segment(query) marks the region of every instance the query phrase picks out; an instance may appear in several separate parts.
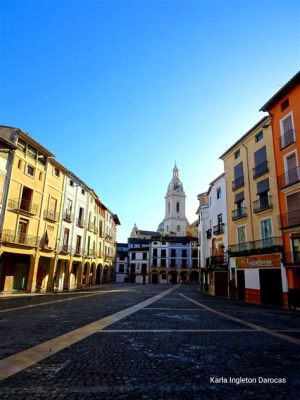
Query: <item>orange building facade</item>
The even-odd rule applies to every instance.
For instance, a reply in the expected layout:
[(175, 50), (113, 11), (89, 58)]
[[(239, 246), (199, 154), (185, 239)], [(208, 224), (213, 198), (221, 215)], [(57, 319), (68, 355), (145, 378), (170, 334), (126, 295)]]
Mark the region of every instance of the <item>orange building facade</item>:
[(269, 113), (272, 119), (272, 127), (278, 189), (279, 207), (280, 213), (279, 218), (283, 239), (283, 262), (287, 273), (289, 305), (294, 306), (300, 305), (300, 71), (280, 89), (260, 110)]

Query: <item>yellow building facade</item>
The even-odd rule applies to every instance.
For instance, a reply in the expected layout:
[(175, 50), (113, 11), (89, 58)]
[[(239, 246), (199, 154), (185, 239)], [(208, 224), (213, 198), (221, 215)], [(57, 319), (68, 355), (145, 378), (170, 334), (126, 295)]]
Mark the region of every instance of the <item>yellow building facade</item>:
[(244, 135), (220, 157), (224, 162), (224, 166), (226, 178), (226, 187), (228, 222), (228, 249), (230, 260), (231, 279), (235, 281), (238, 299), (256, 303), (261, 303), (283, 306), (286, 302), (286, 275), (281, 262), (282, 240), (278, 217), (279, 211), (277, 192), (276, 170), (270, 117), (264, 117)]
[[(8, 163), (10, 153), (10, 163), (3, 173), (1, 213), (1, 222), (2, 226), (0, 248), (0, 292), (6, 293), (23, 291), (30, 292), (38, 292), (70, 290), (110, 281), (113, 258), (105, 262), (104, 249), (112, 246), (111, 239), (106, 241), (105, 235), (107, 207), (102, 204), (96, 193), (81, 181), (76, 190), (81, 192), (75, 196), (72, 211), (66, 191), (69, 185), (75, 186), (72, 174), (54, 158), (53, 154), (27, 134), (14, 128), (10, 128), (15, 133), (15, 140), (9, 144), (0, 166)], [(103, 279), (105, 267), (107, 270), (106, 274), (110, 278)], [(2, 136), (4, 130), (0, 131), (0, 138), (4, 140)]]

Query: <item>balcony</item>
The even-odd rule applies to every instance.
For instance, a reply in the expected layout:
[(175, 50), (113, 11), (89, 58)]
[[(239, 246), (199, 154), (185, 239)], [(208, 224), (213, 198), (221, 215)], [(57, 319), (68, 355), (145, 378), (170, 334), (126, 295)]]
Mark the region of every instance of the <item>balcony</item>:
[(225, 224), (223, 223), (221, 223), (215, 226), (213, 226), (213, 234), (216, 235), (223, 234), (224, 232), (224, 228)]
[(208, 229), (206, 232), (207, 236), (207, 239), (211, 239), (212, 235), (212, 229)]
[(232, 190), (234, 191), (244, 186), (244, 176), (242, 176), (238, 178), (232, 182)]
[(221, 268), (227, 267), (228, 263), (228, 256), (226, 255), (221, 255), (219, 256), (211, 256), (207, 258), (206, 259), (206, 268), (216, 267)]
[(45, 219), (56, 222), (57, 220), (58, 222), (59, 217), (59, 213), (56, 212), (52, 210), (44, 210), (44, 219)]
[(89, 249), (85, 251), (85, 256), (88, 257), (95, 257), (96, 255), (96, 251), (93, 249)]
[(65, 210), (63, 214), (63, 219), (68, 222), (72, 222), (73, 220), (73, 215), (72, 215), (70, 210)]
[(280, 137), (280, 140), (281, 150), (285, 148), (291, 144), (295, 142), (295, 133), (294, 129), (288, 130), (285, 134)]
[(18, 244), (30, 247), (37, 247), (39, 240), (38, 236), (34, 236), (19, 232), (11, 230), (3, 230), (1, 237), (1, 241), (5, 243), (11, 243)]
[(70, 245), (68, 244), (61, 244), (59, 247), (59, 252), (65, 254), (70, 254), (72, 251), (72, 249)]
[(18, 200), (20, 199), (9, 199), (8, 202), (8, 209), (12, 210), (13, 211), (23, 213), (28, 215), (28, 214), (32, 215), (36, 215), (38, 210), (38, 206), (37, 204), (33, 204), (29, 201), (24, 199)]
[(257, 165), (253, 168), (253, 178), (255, 179), (263, 175), (268, 172), (269, 172), (268, 166), (268, 162), (266, 161), (263, 162)]
[(77, 221), (77, 226), (81, 228), (84, 228), (85, 224), (83, 218), (78, 218)]
[(82, 256), (83, 254), (83, 249), (77, 246), (74, 250), (74, 256)]
[(281, 229), (292, 228), (290, 227), (300, 226), (300, 208), (295, 210), (294, 210), (287, 213), (279, 216), (281, 224)]
[(278, 185), (279, 189), (283, 189), (298, 182), (300, 182), (300, 166), (298, 166), (288, 171), (284, 174), (278, 177)]
[(232, 221), (234, 221), (247, 217), (246, 209), (245, 207), (241, 207), (239, 208), (238, 208), (234, 210), (232, 210)]
[(266, 197), (261, 197), (261, 198), (253, 202), (253, 211), (254, 213), (258, 213), (269, 209), (272, 209), (273, 205), (272, 204), (272, 196), (264, 196)]
[(295, 251), (293, 252), (284, 252), (284, 264), (290, 266), (296, 265), (300, 265), (300, 251)]
[(240, 256), (260, 254), (265, 254), (278, 252), (282, 252), (282, 237), (271, 237), (267, 239), (263, 239), (256, 241), (247, 242), (229, 246), (228, 252), (230, 256)]

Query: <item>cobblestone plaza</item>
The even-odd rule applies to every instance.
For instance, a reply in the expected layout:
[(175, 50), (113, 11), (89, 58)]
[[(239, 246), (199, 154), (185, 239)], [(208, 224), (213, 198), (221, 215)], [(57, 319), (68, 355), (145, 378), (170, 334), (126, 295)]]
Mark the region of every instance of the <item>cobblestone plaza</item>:
[(300, 334), (300, 317), (298, 312), (285, 311), (271, 307), (234, 302), (201, 294), (195, 285), (156, 285), (112, 284), (87, 290), (57, 294), (1, 298), (1, 322), (0, 368), (2, 381), (0, 385), (0, 398), (7, 399), (221, 399), (229, 396), (233, 399), (294, 399), (298, 398), (300, 388), (298, 375)]

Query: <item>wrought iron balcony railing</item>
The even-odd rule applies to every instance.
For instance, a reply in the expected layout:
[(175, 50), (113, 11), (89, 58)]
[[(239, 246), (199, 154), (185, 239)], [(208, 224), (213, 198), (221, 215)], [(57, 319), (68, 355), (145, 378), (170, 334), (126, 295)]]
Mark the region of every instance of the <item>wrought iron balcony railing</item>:
[(63, 219), (68, 222), (72, 222), (73, 220), (73, 216), (70, 210), (65, 210), (63, 214)]
[(82, 256), (83, 254), (83, 250), (82, 248), (77, 246), (73, 251), (73, 254), (76, 256)]
[(253, 168), (253, 178), (255, 179), (259, 177), (268, 172), (269, 172), (268, 165), (268, 161), (265, 161), (257, 165)]
[(279, 189), (283, 189), (298, 182), (300, 182), (300, 166), (298, 166), (296, 167), (291, 169), (284, 174), (278, 177), (278, 185)]
[(206, 266), (207, 268), (215, 266), (224, 266), (228, 264), (228, 256), (226, 255), (221, 255), (217, 256), (211, 256), (206, 258)]
[(83, 218), (78, 218), (77, 221), (77, 226), (81, 228), (84, 228), (85, 225), (84, 220)]
[(270, 238), (254, 241), (242, 243), (234, 245), (230, 245), (228, 249), (228, 255), (241, 255), (262, 254), (269, 253), (278, 252), (282, 251), (282, 237), (270, 237)]
[(27, 214), (36, 215), (38, 211), (38, 205), (36, 204), (34, 204), (27, 200), (23, 199), (19, 200), (20, 199), (9, 199), (8, 202), (8, 209), (19, 212), (22, 212)]
[(44, 219), (49, 219), (47, 220), (56, 221), (54, 222), (58, 221), (59, 217), (59, 213), (55, 212), (57, 211), (49, 210), (44, 210)]
[(224, 232), (224, 228), (225, 224), (223, 223), (221, 223), (215, 226), (213, 226), (213, 234), (216, 235), (223, 234)]
[(261, 198), (253, 202), (253, 212), (256, 213), (270, 209), (273, 207), (272, 202), (272, 196), (264, 196), (266, 197), (261, 197)]
[(295, 131), (292, 129), (291, 129), (281, 136), (280, 139), (281, 149), (283, 149), (291, 144), (295, 142)]
[(89, 249), (85, 251), (85, 256), (90, 257), (95, 257), (96, 253), (97, 252), (93, 249)]
[(62, 243), (61, 245), (60, 243), (59, 250), (60, 253), (69, 254), (72, 252), (72, 247), (68, 244), (66, 244)]
[(294, 210), (284, 214), (281, 214), (279, 217), (281, 225), (281, 229), (289, 228), (291, 227), (300, 226), (300, 208), (295, 210)]
[(233, 221), (247, 217), (246, 207), (241, 207), (239, 208), (238, 208), (232, 211), (232, 219)]
[(232, 190), (234, 191), (238, 189), (239, 188), (244, 186), (244, 176), (242, 176), (238, 178), (232, 182)]
[(27, 246), (32, 247), (38, 247), (39, 237), (11, 230), (3, 230), (1, 237), (2, 242), (18, 244)]

